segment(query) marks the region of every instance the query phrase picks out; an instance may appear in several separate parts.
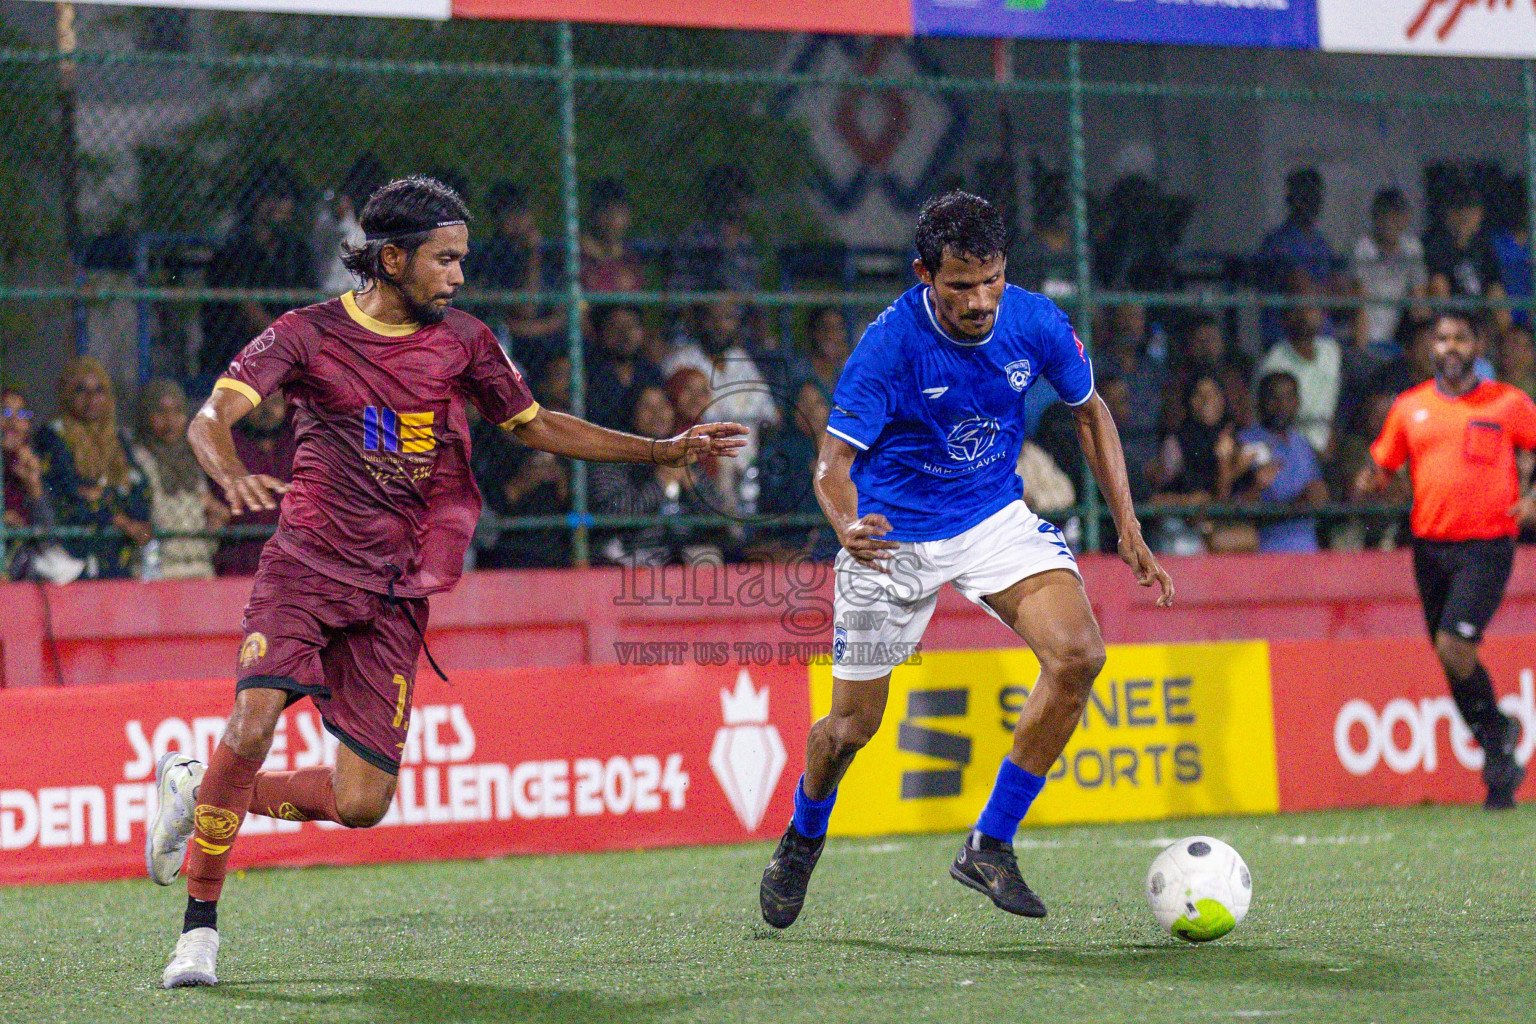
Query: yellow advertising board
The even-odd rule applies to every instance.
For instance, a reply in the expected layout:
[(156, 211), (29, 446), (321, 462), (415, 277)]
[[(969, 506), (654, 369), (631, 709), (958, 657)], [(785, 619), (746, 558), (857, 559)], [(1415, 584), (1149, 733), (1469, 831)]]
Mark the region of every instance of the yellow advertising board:
[[(1271, 813), (1279, 806), (1267, 643), (1112, 645), (1081, 722), (1025, 822), (1029, 825), (1142, 820), (1212, 813)], [(844, 777), (830, 827), (834, 836), (963, 830), (973, 824), (991, 790), (999, 764), (1011, 746), (1013, 727), (1038, 674), (1038, 663), (1027, 649), (922, 653), (920, 663), (900, 666), (893, 673), (884, 724)], [(831, 665), (811, 666), (813, 718), (826, 715), (831, 699)]]

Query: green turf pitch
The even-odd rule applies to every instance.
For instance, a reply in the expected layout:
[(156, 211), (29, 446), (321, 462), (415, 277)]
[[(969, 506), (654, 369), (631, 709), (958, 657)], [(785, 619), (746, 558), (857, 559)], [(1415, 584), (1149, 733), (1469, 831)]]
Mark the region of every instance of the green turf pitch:
[[(1007, 917), (946, 876), (956, 836), (832, 841), (821, 863), (801, 922), (784, 934), (771, 933), (756, 917), (756, 887), (767, 845), (385, 867), (256, 872), (230, 880), (222, 912), (221, 988), (167, 993), (155, 987), (176, 933), (183, 890), (138, 882), (0, 890), (0, 1021), (162, 1022), (373, 1021), (409, 1024), (449, 1022), (904, 1021), (1114, 1021), (1536, 1021), (1536, 807), (1498, 816), (1470, 808), (1411, 809), (1025, 830), (1018, 845), (1024, 873), (1052, 908), (1044, 923)], [(1144, 903), (1141, 880), (1160, 842), (1203, 831), (1228, 840), (1247, 858), (1255, 878), (1254, 909), (1234, 934), (1210, 946), (1189, 947), (1161, 935)]]

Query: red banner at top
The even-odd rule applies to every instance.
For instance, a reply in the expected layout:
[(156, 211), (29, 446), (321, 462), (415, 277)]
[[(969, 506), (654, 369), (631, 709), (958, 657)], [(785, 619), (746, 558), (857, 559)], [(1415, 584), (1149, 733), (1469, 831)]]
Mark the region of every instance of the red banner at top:
[(913, 28), (912, 0), (672, 0), (668, 3), (656, 3), (652, 0), (453, 0), (452, 17), (648, 25), (705, 28), (808, 32), (834, 34), (910, 36)]

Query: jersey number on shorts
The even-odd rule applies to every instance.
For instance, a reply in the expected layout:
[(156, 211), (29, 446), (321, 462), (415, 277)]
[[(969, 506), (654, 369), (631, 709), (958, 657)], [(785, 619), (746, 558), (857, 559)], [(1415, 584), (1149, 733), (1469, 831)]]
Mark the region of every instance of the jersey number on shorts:
[(404, 720), (407, 705), (409, 682), (403, 675), (396, 674), (392, 681), (399, 691), (395, 715), (391, 726), (396, 728), (400, 727)]

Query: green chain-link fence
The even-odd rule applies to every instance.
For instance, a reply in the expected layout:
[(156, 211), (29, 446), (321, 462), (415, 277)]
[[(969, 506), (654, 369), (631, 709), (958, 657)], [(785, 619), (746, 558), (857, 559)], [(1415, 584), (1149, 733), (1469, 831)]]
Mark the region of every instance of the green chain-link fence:
[[(1223, 198), (1266, 188), (1229, 129), (1255, 108), (1317, 110), (1316, 130), (1423, 135), (1426, 162), (1480, 160), (1518, 173), (1536, 160), (1536, 94), (1530, 64), (1404, 60), (1382, 65), (1407, 71), (1398, 89), (1242, 83), (1327, 81), (1336, 56), (948, 40), (900, 41), (541, 24), (421, 23), (120, 10), (96, 15), (73, 52), (5, 29), (0, 51), (0, 190), (12, 215), (0, 223), (0, 375), (41, 389), (68, 354), (104, 352), (129, 388), (154, 376), (173, 376), (198, 396), (262, 316), (334, 294), (328, 262), (351, 206), (386, 177), (423, 170), (461, 186), (476, 213), (470, 283), (460, 304), (490, 322), (554, 403), (589, 412), (589, 373), (609, 310), (632, 309), (654, 350), (711, 317), (739, 317), (788, 431), (819, 311), (830, 306), (854, 330), (910, 283), (908, 232), (917, 201), (956, 183), (996, 199), (1023, 238), (1049, 234), (1048, 211), (1058, 207), (1071, 236), (1050, 276), (1089, 347), (1102, 309), (1140, 304), (1177, 329), (1191, 310), (1216, 312), (1234, 337), (1262, 339), (1265, 311), (1318, 303), (1347, 315), (1361, 298), (1278, 296), (1226, 249), (1201, 253), (1177, 238), (1190, 219), (1222, 220)], [(591, 504), (587, 467), (576, 463), (541, 515), (487, 515), (481, 546), (520, 536), (582, 564), (614, 529), (658, 526), (655, 516), (604, 515)], [(755, 534), (787, 537), (819, 525), (805, 472), (792, 495), (735, 494), (728, 514), (674, 512), (666, 526), (711, 531), (748, 547)], [(1179, 196), (1141, 166), (1113, 173), (1123, 135), (1130, 131), (1199, 153), (1163, 153), (1176, 178), (1227, 183), (1210, 195)], [(1105, 513), (1078, 464), (1076, 506), (1058, 515), (1080, 519), (1085, 547), (1099, 548)], [(632, 223), (622, 258), (602, 249), (605, 213), (624, 205)], [(1292, 515), (1294, 511), (1214, 506), (1180, 510), (1186, 517)], [(1322, 136), (1291, 149), (1325, 162), (1333, 142)], [(1248, 252), (1265, 227), (1249, 202)], [(73, 532), (9, 529), (12, 540)], [(1359, 515), (1356, 505), (1322, 508), (1323, 516)], [(1476, 297), (1448, 304), (1489, 308)]]

